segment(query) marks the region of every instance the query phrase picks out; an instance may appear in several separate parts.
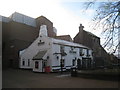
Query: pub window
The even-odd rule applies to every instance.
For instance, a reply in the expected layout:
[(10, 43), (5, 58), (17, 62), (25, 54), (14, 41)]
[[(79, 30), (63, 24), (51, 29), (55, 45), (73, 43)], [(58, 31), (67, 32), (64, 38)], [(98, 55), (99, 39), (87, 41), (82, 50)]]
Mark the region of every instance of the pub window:
[(22, 65), (24, 66), (25, 65), (25, 61), (22, 61)]
[(71, 50), (74, 50), (74, 47), (71, 46)]
[(46, 67), (47, 65), (47, 61), (45, 61), (47, 60), (43, 61), (43, 67)]
[(60, 47), (60, 51), (63, 52), (64, 52), (65, 47), (62, 45)]
[(30, 59), (28, 59), (28, 66), (30, 66)]
[(89, 56), (89, 51), (90, 50), (86, 49), (87, 53), (87, 56)]
[(73, 59), (72, 64), (74, 67), (75, 65), (75, 59)]
[(79, 50), (79, 55), (82, 56), (83, 56), (83, 49), (81, 47)]
[(38, 66), (39, 62), (37, 61), (35, 61), (35, 68), (38, 69)]

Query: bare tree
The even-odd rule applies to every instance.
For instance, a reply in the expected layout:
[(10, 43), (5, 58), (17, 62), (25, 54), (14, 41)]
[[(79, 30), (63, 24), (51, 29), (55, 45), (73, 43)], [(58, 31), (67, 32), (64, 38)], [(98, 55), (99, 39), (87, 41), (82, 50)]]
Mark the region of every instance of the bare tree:
[[(120, 1), (116, 2), (118, 1), (114, 2), (109, 2), (110, 1), (106, 2), (100, 2), (98, 8), (96, 10), (96, 14), (94, 18), (93, 19), (93, 20), (95, 23), (93, 26), (95, 30), (98, 30), (98, 27), (102, 27), (102, 37), (104, 37), (105, 41), (103, 45), (101, 45), (105, 48), (107, 48), (110, 53), (116, 53), (117, 50), (120, 44), (120, 38), (119, 40), (120, 36), (119, 37), (120, 33), (120, 23), (119, 25), (120, 17)], [(84, 3), (86, 4), (86, 9), (90, 8), (91, 6), (96, 4), (96, 0), (94, 0), (91, 2)]]

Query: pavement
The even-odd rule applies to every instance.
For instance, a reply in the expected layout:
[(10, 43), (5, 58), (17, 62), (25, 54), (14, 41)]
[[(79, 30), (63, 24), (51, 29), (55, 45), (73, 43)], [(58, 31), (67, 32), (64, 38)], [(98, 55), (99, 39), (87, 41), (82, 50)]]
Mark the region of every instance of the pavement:
[(65, 73), (65, 72), (61, 74), (62, 73), (36, 73), (31, 70), (12, 69), (7, 69), (9, 70), (4, 70), (2, 73), (2, 88), (118, 88), (120, 82), (118, 81), (101, 80), (99, 80), (91, 78), (75, 77), (71, 77), (70, 73)]

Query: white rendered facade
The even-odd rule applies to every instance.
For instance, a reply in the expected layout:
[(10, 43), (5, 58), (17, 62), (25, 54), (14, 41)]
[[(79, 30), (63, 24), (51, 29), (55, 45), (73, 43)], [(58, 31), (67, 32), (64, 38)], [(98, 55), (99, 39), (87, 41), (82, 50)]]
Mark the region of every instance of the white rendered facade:
[[(78, 67), (78, 62), (80, 67), (81, 66), (83, 65), (82, 60), (86, 60), (89, 59), (91, 60), (90, 64), (92, 65), (93, 63), (92, 50), (85, 46), (71, 42), (63, 40), (56, 39), (48, 37), (46, 31), (45, 31), (45, 35), (43, 31), (42, 36), (40, 33), (39, 36), (29, 47), (24, 50), (20, 52), (20, 60), (19, 67), (25, 69), (31, 69), (36, 72), (45, 72), (45, 68), (46, 66), (50, 66), (50, 71), (53, 72), (58, 70), (59, 72), (61, 69), (61, 62), (62, 60), (62, 65), (63, 71), (71, 68), (72, 67)], [(44, 25), (40, 28), (44, 30), (47, 30), (46, 29), (46, 25), (45, 27)], [(87, 64), (83, 64), (86, 66), (87, 66)], [(44, 27), (45, 29), (43, 29)], [(39, 30), (41, 31), (43, 30)], [(78, 61), (79, 59), (79, 63)]]

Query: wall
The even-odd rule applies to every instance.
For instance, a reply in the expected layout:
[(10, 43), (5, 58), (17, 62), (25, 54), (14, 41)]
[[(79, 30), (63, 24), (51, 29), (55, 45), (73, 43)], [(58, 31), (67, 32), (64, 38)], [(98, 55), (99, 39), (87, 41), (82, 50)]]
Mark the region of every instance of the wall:
[[(39, 37), (25, 50), (21, 55), (21, 60), (20, 58), (21, 63), (23, 59), (27, 62), (27, 61), (29, 58), (31, 63), (30, 68), (32, 68), (32, 63), (33, 65), (32, 61), (33, 62), (32, 60), (35, 55), (40, 51), (49, 50), (51, 46), (50, 43), (50, 39), (47, 38), (42, 36), (43, 37)], [(38, 44), (40, 40), (43, 42), (45, 43), (43, 44), (38, 45)], [(19, 67), (22, 68), (27, 68), (29, 67)], [(22, 62), (21, 65), (22, 66)]]
[(36, 18), (36, 23), (38, 31), (39, 30), (41, 25), (44, 25), (42, 24), (47, 25), (48, 35), (49, 37), (53, 37), (57, 35), (56, 34), (53, 30), (53, 23), (45, 17), (43, 16), (39, 16), (41, 17)]
[[(53, 27), (53, 26), (52, 22), (48, 20), (44, 17), (40, 18), (36, 19), (33, 20), (33, 18), (23, 15), (20, 15), (20, 17), (18, 17), (19, 15), (12, 14), (14, 15), (12, 16), (11, 14), (11, 18), (15, 19), (13, 21), (12, 19), (8, 22), (2, 22), (2, 35), (3, 51), (2, 49), (3, 55), (3, 62), (2, 66), (3, 64), (3, 69), (5, 69), (9, 67), (18, 68), (19, 66), (19, 55), (18, 55), (20, 50), (22, 50), (26, 48), (37, 38), (39, 34), (39, 29), (41, 28), (39, 28), (41, 24), (46, 24), (49, 26), (47, 27), (50, 33), (52, 33)], [(37, 27), (34, 26), (34, 23), (33, 26), (31, 24), (33, 23), (29, 23), (29, 20), (31, 20), (35, 23), (37, 22)], [(49, 34), (49, 36), (53, 36), (55, 35)], [(12, 65), (9, 64), (12, 63)], [(25, 18), (27, 17), (27, 19)], [(21, 21), (22, 20), (24, 21)]]
[(91, 33), (86, 31), (82, 29), (79, 29), (79, 33), (74, 37), (74, 42), (85, 45), (86, 46), (92, 49), (93, 50), (93, 54), (95, 62), (96, 62), (96, 66), (101, 66), (99, 65), (103, 66), (101, 65), (106, 65), (110, 63), (110, 55), (108, 55), (108, 54), (100, 44), (100, 38)]
[[(66, 60), (65, 61), (65, 66), (62, 68), (70, 69), (73, 65), (72, 66), (73, 61), (72, 63), (73, 59), (75, 59), (75, 66), (77, 66), (77, 61), (78, 59), (82, 60), (82, 57), (86, 58), (87, 56), (86, 50), (87, 52), (87, 50), (83, 48), (83, 51), (84, 55), (82, 56), (80, 56), (79, 52), (80, 48), (75, 48), (77, 47), (73, 48), (72, 52), (73, 51), (77, 52), (75, 53), (69, 52), (71, 51), (71, 47), (75, 47), (73, 46), (67, 46), (63, 44), (65, 53), (67, 53), (67, 55), (63, 56), (62, 55), (62, 59)], [(52, 63), (53, 69), (60, 69), (61, 65), (60, 67), (61, 55), (60, 54), (56, 54), (54, 55), (53, 56)], [(52, 49), (53, 53), (61, 53), (60, 49), (61, 45), (59, 44), (55, 44), (57, 43), (53, 44), (53, 45)], [(92, 54), (92, 50), (89, 50), (89, 53), (90, 57), (89, 58), (93, 59)], [(59, 58), (60, 59), (57, 59), (57, 55)]]
[(73, 42), (76, 43), (82, 44), (83, 42), (83, 35), (81, 30), (79, 33), (78, 31), (78, 34), (73, 38)]
[[(19, 55), (18, 57), (19, 50), (22, 50), (30, 45), (35, 39), (38, 35), (38, 32), (35, 27), (32, 27), (21, 23), (17, 23), (17, 22), (12, 21), (8, 23), (3, 23), (3, 28), (2, 26), (3, 33), (2, 31), (3, 36), (2, 41), (4, 45), (2, 46), (4, 47), (3, 52), (3, 69), (9, 67), (9, 65), (11, 63), (13, 64), (11, 65), (10, 66), (11, 66), (15, 68), (18, 68), (18, 63)], [(13, 61), (10, 61), (11, 60)]]
[(85, 45), (86, 46), (92, 49), (94, 53), (94, 57), (98, 57), (99, 56), (100, 57), (101, 56), (100, 45), (100, 38), (99, 38), (94, 35), (93, 35), (86, 31), (82, 30), (80, 30), (80, 31), (74, 38), (74, 42)]

